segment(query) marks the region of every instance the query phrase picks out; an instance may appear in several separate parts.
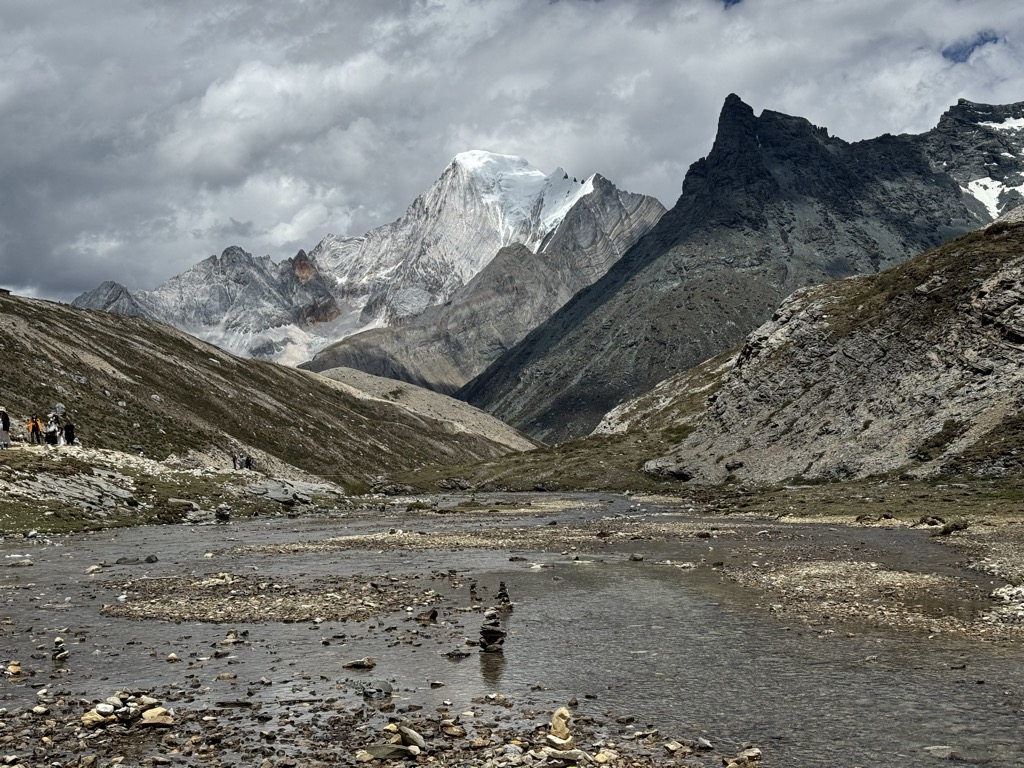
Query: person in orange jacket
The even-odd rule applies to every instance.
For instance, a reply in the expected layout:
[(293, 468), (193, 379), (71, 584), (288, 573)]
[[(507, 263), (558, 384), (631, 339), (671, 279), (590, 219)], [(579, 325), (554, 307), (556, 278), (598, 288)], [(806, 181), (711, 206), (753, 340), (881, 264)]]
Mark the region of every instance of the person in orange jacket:
[(43, 444), (43, 425), (37, 414), (32, 414), (30, 419), (26, 426), (26, 430), (29, 434), (29, 441), (34, 444)]

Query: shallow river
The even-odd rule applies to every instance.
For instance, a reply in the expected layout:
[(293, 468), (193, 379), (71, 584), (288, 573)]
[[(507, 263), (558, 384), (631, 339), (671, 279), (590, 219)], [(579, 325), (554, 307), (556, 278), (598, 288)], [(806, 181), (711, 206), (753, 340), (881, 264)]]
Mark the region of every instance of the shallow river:
[[(385, 530), (401, 521), (303, 517), (264, 519), (224, 526), (143, 528), (69, 537), (46, 542), (10, 539), (0, 547), (0, 565), (29, 555), (34, 566), (0, 568), (0, 659), (6, 664), (15, 659), (38, 674), (0, 687), (0, 707), (23, 706), (43, 687), (87, 698), (104, 698), (119, 688), (154, 688), (183, 682), (191, 686), (194, 706), (252, 693), (270, 704), (339, 695), (338, 681), (360, 676), (341, 665), (360, 656), (374, 656), (379, 666), (364, 677), (394, 681), (397, 701), (470, 708), (472, 698), (496, 692), (542, 714), (576, 697), (579, 712), (601, 717), (635, 716), (635, 728), (656, 727), (668, 738), (706, 737), (725, 753), (752, 744), (763, 749), (766, 766), (937, 766), (948, 762), (949, 747), (966, 759), (997, 767), (1024, 766), (1024, 652), (1019, 648), (904, 633), (820, 633), (764, 614), (744, 593), (710, 569), (685, 570), (630, 560), (625, 552), (610, 552), (583, 564), (562, 553), (491, 551), (343, 551), (330, 554), (248, 555), (203, 555), (241, 545), (312, 541), (348, 532)], [(125, 583), (138, 577), (214, 573), (222, 570), (290, 581), (386, 571), (398, 577), (417, 577), (449, 598), (438, 607), (447, 626), (419, 631), (405, 613), (361, 623), (219, 625), (111, 619), (100, 615), (101, 605), (115, 601)], [(478, 654), (454, 662), (443, 654), (479, 630), (480, 615), (453, 610), (469, 604), (465, 589), (428, 575), (455, 568), (460, 582), (477, 581), (485, 603), (504, 580), (515, 605), (505, 621), (508, 637), (503, 655)], [(551, 515), (500, 516), (464, 523), (447, 516), (414, 525), (545, 525)], [(69, 641), (68, 671), (50, 679), (49, 648), (58, 633)], [(248, 631), (249, 645), (235, 647), (230, 658), (213, 658), (212, 651), (228, 630)], [(113, 566), (94, 576), (83, 575), (89, 565), (153, 554), (159, 562)], [(696, 544), (683, 551), (660, 547), (656, 559), (692, 559)], [(829, 529), (831, 537), (862, 536), (862, 531)], [(175, 666), (164, 659), (173, 651), (186, 662)], [(237, 673), (236, 680), (215, 681), (221, 672)], [(892, 548), (917, 544), (894, 540)], [(609, 506), (625, 510), (626, 499)]]

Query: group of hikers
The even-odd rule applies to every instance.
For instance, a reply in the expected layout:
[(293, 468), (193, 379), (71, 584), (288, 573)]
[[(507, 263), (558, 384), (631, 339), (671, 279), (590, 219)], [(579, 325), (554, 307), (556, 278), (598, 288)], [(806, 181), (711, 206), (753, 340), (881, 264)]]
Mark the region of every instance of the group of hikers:
[[(47, 414), (47, 419), (45, 423), (36, 413), (31, 414), (25, 426), (25, 441), (31, 444), (58, 446), (76, 444), (75, 428), (62, 406)], [(0, 406), (0, 449), (6, 449), (11, 447), (11, 420), (6, 408)]]

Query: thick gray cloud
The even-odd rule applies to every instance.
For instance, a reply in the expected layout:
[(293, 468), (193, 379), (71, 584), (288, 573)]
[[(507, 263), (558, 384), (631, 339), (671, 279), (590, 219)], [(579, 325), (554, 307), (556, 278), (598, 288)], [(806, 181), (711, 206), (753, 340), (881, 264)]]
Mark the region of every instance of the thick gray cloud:
[(802, 115), (847, 140), (928, 129), (957, 97), (996, 103), (1024, 100), (1024, 6), (1002, 0), (862, 0), (858, 2), (783, 0), (436, 0), (255, 2), (238, 0), (96, 0), (61, 3), (9, 0), (0, 7), (0, 284), (23, 293), (67, 300), (109, 278), (146, 289), (231, 244), (279, 260), (316, 244), (326, 233), (357, 234), (398, 217), (460, 151), (477, 148), (522, 156), (546, 172), (560, 166), (578, 178), (598, 171), (625, 189), (652, 194), (672, 206), (688, 165), (709, 151), (722, 99), (734, 91), (754, 107)]

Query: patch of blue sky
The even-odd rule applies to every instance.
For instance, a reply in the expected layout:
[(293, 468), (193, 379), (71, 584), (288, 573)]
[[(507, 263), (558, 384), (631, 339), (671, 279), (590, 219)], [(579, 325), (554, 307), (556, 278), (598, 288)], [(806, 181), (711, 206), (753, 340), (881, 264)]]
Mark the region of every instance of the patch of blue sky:
[(955, 63), (965, 63), (975, 51), (984, 46), (999, 42), (1001, 38), (990, 30), (982, 30), (972, 38), (960, 40), (948, 46), (941, 51), (943, 57)]

